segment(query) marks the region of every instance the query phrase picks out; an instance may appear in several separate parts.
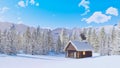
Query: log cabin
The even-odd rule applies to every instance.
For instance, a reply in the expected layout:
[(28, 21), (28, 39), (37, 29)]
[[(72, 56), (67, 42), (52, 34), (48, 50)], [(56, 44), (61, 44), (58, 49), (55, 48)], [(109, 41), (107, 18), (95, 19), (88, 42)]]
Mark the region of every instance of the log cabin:
[(65, 56), (71, 58), (79, 58), (92, 57), (92, 54), (93, 48), (88, 42), (84, 41), (80, 42), (81, 41), (69, 41), (67, 45), (66, 45), (64, 49), (65, 53)]

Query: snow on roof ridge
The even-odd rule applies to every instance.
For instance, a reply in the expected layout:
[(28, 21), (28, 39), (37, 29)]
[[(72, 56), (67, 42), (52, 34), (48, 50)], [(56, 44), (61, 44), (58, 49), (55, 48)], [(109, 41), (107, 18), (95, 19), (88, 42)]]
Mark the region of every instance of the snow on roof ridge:
[(72, 41), (70, 40), (64, 49), (64, 51), (70, 42), (73, 46), (74, 46), (77, 51), (92, 51), (93, 49), (93, 47), (85, 40), (81, 41), (81, 42), (76, 40)]

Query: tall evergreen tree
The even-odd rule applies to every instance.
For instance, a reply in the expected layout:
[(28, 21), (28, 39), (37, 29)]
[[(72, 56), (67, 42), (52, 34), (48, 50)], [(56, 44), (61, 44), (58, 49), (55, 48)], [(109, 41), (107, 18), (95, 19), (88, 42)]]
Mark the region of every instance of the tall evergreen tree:
[(24, 40), (25, 38), (24, 43), (25, 49), (25, 53), (30, 54), (32, 54), (32, 48), (31, 41), (32, 37), (31, 39), (31, 33), (30, 28), (29, 26), (24, 34)]
[(100, 48), (100, 55), (102, 56), (106, 54), (104, 54), (105, 46), (105, 32), (104, 27), (100, 30), (99, 34), (99, 38)]
[(67, 33), (65, 29), (62, 29), (61, 33), (60, 34), (60, 38), (62, 46), (61, 47), (61, 52), (65, 52), (63, 50), (65, 46), (69, 40), (70, 39), (68, 34)]
[(94, 52), (98, 53), (99, 51), (99, 42), (98, 37), (96, 33), (96, 30), (94, 29), (91, 34), (92, 34), (91, 37), (91, 46), (92, 44), (94, 48)]
[(14, 55), (17, 53), (16, 46), (17, 48), (17, 34), (16, 29), (14, 23), (10, 28), (10, 29), (7, 34), (7, 44), (8, 42), (7, 47), (8, 51), (7, 49), (7, 54)]

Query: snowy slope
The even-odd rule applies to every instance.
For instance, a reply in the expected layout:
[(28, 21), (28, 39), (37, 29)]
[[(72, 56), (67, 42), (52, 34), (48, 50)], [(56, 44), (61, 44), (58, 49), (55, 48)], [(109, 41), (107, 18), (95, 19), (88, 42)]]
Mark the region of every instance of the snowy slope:
[(91, 58), (78, 59), (64, 58), (64, 56), (38, 56), (24, 55), (12, 56), (0, 55), (0, 68), (82, 68), (80, 67), (85, 68), (120, 68), (120, 56), (95, 56)]

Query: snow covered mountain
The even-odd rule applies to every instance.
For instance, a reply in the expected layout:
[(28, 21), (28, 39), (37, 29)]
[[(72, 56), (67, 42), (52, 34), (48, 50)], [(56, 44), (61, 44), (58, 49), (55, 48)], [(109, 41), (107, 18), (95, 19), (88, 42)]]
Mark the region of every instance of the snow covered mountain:
[[(57, 35), (61, 34), (60, 33), (63, 29), (69, 34), (71, 34), (73, 30), (74, 31), (78, 31), (78, 32), (82, 30), (82, 28), (75, 28), (71, 29), (63, 28), (57, 28), (52, 30), (53, 35), (57, 36)], [(0, 30), (2, 31), (9, 30), (12, 25), (13, 25), (13, 23), (7, 22), (0, 22)], [(25, 32), (27, 28), (28, 27), (29, 27), (29, 26), (22, 24), (14, 24), (16, 28), (17, 31), (20, 32)], [(112, 32), (110, 31), (113, 27), (113, 25), (106, 25), (108, 26), (97, 27), (92, 27), (94, 28), (98, 31), (100, 31), (101, 28), (104, 27), (104, 28), (107, 33)], [(33, 31), (35, 28), (36, 27), (30, 27), (31, 28), (29, 29)], [(90, 28), (91, 27), (86, 27), (86, 29)], [(44, 30), (48, 29), (46, 28), (42, 29)]]
[[(2, 31), (9, 30), (12, 25), (13, 25), (13, 23), (7, 22), (0, 22), (0, 30)], [(17, 31), (21, 33), (21, 32), (25, 32), (28, 26), (23, 24), (14, 24), (14, 26), (15, 26)], [(34, 30), (34, 27), (30, 27), (31, 30)]]

